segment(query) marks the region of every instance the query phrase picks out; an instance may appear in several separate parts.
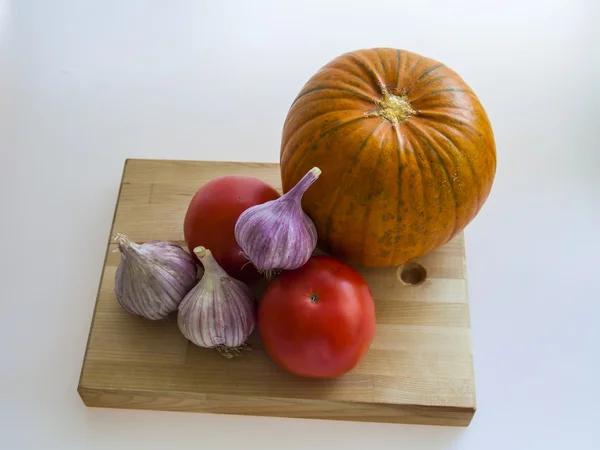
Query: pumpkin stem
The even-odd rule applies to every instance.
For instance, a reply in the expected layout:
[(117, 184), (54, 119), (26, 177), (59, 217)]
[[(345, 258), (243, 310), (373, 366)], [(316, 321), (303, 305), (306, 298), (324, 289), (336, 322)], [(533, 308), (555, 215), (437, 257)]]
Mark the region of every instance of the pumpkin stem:
[(411, 116), (416, 114), (416, 112), (411, 106), (406, 95), (398, 96), (390, 93), (384, 90), (383, 92), (384, 98), (377, 103), (378, 107), (378, 111), (375, 114), (387, 120), (394, 125), (396, 125)]

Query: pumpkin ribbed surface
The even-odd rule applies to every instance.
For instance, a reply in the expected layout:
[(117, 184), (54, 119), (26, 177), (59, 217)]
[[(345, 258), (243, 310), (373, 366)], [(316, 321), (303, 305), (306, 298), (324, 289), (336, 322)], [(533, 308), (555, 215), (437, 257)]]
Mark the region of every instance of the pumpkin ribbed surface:
[(281, 171), (284, 192), (290, 190), (307, 171), (316, 166), (323, 172), (318, 182), (304, 194), (303, 208), (315, 223), (319, 234), (319, 245), (331, 254), (358, 265), (379, 267), (397, 265), (424, 254), (444, 244), (460, 232), (477, 214), (489, 195), (496, 170), (496, 152), (492, 129), (485, 111), (476, 95), (457, 73), (437, 61), (403, 50), (381, 48), (355, 51), (339, 56), (319, 70), (304, 86), (292, 104), (284, 125), (281, 152)]

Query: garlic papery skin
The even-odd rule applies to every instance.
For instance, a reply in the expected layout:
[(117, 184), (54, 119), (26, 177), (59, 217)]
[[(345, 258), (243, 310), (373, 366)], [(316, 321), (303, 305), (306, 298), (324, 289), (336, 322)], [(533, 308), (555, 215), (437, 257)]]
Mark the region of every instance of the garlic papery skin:
[(193, 249), (204, 267), (204, 275), (196, 285), (185, 297), (179, 306), (178, 317), (178, 326), (183, 335), (197, 346), (208, 348), (216, 348), (220, 353), (229, 358), (235, 355), (242, 353), (248, 348), (245, 342), (256, 326), (256, 304), (253, 294), (246, 284), (228, 275), (216, 261), (209, 250), (203, 247)]
[(151, 320), (159, 320), (176, 310), (186, 294), (192, 289), (196, 282), (197, 266), (189, 253), (175, 243), (163, 241), (151, 241), (141, 244), (130, 241), (126, 236), (119, 234), (115, 237), (122, 257), (116, 273), (115, 282), (115, 294), (120, 305), (129, 313), (141, 316)]
[(302, 196), (311, 185), (317, 180), (321, 173), (320, 169), (316, 167), (308, 172), (293, 188), (280, 198), (249, 208), (240, 215), (235, 227), (235, 237), (244, 254), (260, 272), (265, 273), (268, 277), (274, 272), (281, 270), (292, 270), (300, 267), (306, 263), (311, 256), (317, 244), (317, 231), (313, 221), (303, 212), (301, 204)]

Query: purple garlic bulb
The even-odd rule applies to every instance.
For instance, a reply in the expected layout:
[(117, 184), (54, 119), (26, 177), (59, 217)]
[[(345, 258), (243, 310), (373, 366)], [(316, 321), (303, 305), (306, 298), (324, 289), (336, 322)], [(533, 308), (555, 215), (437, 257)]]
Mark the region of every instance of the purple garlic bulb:
[(208, 348), (215, 348), (224, 356), (228, 358), (242, 354), (249, 348), (245, 341), (255, 328), (256, 322), (256, 305), (254, 297), (249, 287), (242, 282), (229, 276), (216, 261), (209, 250), (203, 247), (196, 247), (194, 251), (204, 267), (204, 275), (196, 285), (185, 297), (179, 306), (178, 319), (178, 326), (183, 335), (197, 346)]
[(304, 193), (320, 176), (321, 170), (316, 167), (308, 172), (293, 188), (280, 198), (258, 205), (249, 208), (240, 215), (235, 227), (235, 238), (247, 258), (252, 262), (259, 272), (264, 273), (268, 277), (281, 270), (292, 270), (303, 266), (311, 256), (317, 244), (317, 231), (313, 222), (302, 210), (301, 201)]
[(184, 297), (194, 286), (196, 281), (197, 265), (189, 254), (179, 246), (173, 243), (164, 241), (151, 241), (141, 244), (130, 241), (125, 235), (118, 234), (116, 238), (122, 257), (116, 273), (115, 284), (115, 294), (120, 305), (129, 313), (141, 316), (151, 320), (159, 320), (176, 310)]

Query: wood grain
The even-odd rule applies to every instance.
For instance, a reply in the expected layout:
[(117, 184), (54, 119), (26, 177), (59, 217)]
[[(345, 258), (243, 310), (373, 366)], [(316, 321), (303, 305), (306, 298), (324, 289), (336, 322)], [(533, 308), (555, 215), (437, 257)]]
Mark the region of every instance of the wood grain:
[[(336, 380), (315, 380), (296, 377), (277, 367), (266, 355), (257, 332), (250, 337), (252, 351), (245, 357), (227, 360), (214, 351), (193, 346), (181, 335), (173, 318), (153, 322), (129, 315), (118, 304), (113, 293), (115, 272), (120, 259), (113, 243), (109, 241), (78, 389), (85, 404), (89, 406), (329, 419), (467, 426), (476, 410), (463, 234), (445, 246), (415, 261), (427, 270), (427, 278), (419, 285), (407, 285), (399, 279), (403, 268), (359, 269), (371, 287), (375, 299), (378, 328), (370, 351), (352, 372)], [(200, 186), (219, 175), (244, 174), (256, 176), (281, 189), (278, 164), (153, 160), (127, 160), (110, 235), (121, 232), (139, 243), (153, 239), (183, 241), (182, 223), (189, 201)], [(253, 287), (258, 295), (264, 286)]]

